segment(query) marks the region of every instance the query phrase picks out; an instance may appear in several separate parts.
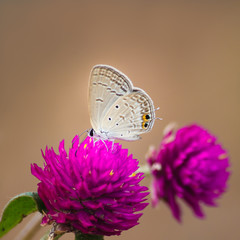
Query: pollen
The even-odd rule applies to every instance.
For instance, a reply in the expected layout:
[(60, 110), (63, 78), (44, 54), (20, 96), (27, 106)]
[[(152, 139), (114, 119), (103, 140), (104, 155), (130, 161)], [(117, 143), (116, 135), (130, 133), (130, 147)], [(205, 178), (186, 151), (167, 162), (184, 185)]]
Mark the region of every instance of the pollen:
[(136, 175), (136, 173), (133, 173), (129, 176), (131, 177), (135, 177)]
[(109, 174), (111, 177), (114, 173), (114, 172), (112, 169), (111, 172)]
[(87, 144), (85, 144), (84, 147), (85, 150), (87, 148)]

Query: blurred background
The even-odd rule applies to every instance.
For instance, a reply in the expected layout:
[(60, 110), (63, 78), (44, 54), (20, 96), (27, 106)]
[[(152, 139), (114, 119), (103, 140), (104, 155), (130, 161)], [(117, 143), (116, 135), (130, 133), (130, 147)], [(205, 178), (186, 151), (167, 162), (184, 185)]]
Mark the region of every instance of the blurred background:
[[(150, 145), (159, 146), (164, 128), (169, 122), (176, 121), (180, 127), (193, 122), (197, 122), (210, 130), (229, 152), (231, 158), (232, 172), (227, 193), (218, 201), (219, 208), (205, 207), (206, 220), (197, 220), (186, 206), (182, 204), (184, 213), (182, 224), (177, 223), (173, 218), (169, 209), (162, 202), (157, 209), (152, 209), (150, 205), (144, 212), (139, 225), (125, 232), (119, 237), (109, 237), (105, 239), (172, 240), (178, 239), (185, 240), (240, 239), (239, 221), (240, 217), (240, 173), (239, 149), (240, 135), (240, 69), (239, 65), (240, 55), (240, 1), (234, 1), (71, 1), (9, 1), (1, 0), (0, 5), (0, 151), (1, 157), (0, 178), (0, 210), (14, 196), (22, 192), (36, 191), (38, 180), (30, 174), (30, 163), (43, 164), (40, 149), (48, 145), (57, 149), (60, 140), (65, 139), (66, 147), (70, 147), (72, 138), (90, 127), (87, 103), (88, 81), (91, 68), (96, 64), (109, 64), (123, 72), (133, 81), (134, 85), (143, 89), (151, 96), (156, 107), (161, 107), (156, 116), (162, 117), (163, 121), (156, 121), (152, 131), (142, 136), (142, 140), (135, 142), (121, 142), (141, 163), (145, 164), (145, 155)], [(1, 239), (13, 239), (31, 217), (27, 217), (20, 225)], [(38, 239), (48, 229), (44, 228), (34, 239)], [(151, 178), (144, 180), (145, 185), (150, 186)], [(61, 239), (74, 239), (70, 233)]]

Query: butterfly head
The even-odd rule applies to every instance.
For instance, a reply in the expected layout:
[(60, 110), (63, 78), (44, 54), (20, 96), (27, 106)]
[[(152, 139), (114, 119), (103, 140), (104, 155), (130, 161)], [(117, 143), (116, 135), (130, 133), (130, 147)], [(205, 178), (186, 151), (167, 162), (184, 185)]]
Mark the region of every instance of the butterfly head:
[(90, 130), (88, 133), (89, 136), (92, 137), (95, 135), (96, 135), (96, 134), (93, 128), (91, 129)]
[(108, 132), (101, 130), (98, 132), (96, 132), (93, 128), (88, 131), (88, 135), (89, 137), (93, 137), (95, 139), (110, 140), (111, 140), (108, 135)]

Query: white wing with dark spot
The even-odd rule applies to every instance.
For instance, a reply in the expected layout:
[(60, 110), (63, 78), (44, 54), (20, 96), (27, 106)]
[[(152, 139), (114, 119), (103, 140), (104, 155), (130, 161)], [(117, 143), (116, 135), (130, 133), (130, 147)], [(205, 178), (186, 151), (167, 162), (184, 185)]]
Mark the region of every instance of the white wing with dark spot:
[(89, 106), (90, 118), (92, 126), (95, 131), (97, 136), (104, 139), (120, 139), (130, 141), (139, 139), (141, 134), (150, 131), (153, 126), (155, 118), (155, 112), (153, 102), (149, 96), (140, 88), (133, 88), (132, 82), (123, 73), (112, 67), (104, 65), (98, 65), (93, 68), (91, 73), (89, 89)]

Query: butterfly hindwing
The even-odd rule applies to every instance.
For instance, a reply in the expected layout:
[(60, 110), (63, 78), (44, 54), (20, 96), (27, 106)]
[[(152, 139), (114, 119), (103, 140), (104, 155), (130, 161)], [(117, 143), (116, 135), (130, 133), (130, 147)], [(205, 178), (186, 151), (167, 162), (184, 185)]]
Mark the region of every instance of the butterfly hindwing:
[(126, 95), (119, 97), (109, 109), (105, 114), (102, 120), (102, 127), (105, 132), (109, 132), (108, 136), (112, 139), (135, 140), (140, 139), (139, 135), (143, 133), (147, 132), (151, 130), (153, 126), (155, 117), (155, 113), (153, 103), (150, 97), (141, 89), (135, 88), (132, 92)]

